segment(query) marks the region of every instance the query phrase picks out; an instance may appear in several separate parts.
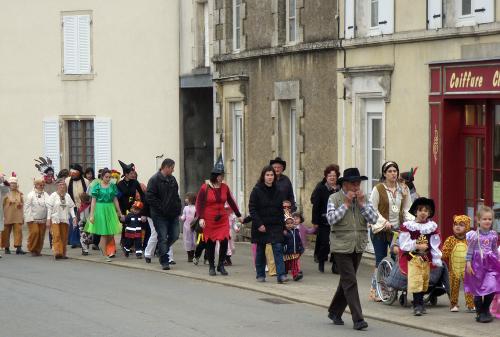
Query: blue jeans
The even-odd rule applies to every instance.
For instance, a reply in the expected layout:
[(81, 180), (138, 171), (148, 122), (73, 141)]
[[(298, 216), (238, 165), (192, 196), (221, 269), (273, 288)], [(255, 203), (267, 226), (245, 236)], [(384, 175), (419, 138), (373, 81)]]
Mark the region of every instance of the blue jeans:
[[(274, 258), (276, 267), (276, 271), (278, 280), (286, 275), (285, 266), (283, 256), (283, 247), (282, 243), (271, 243)], [(257, 243), (256, 252), (256, 256), (255, 263), (257, 278), (265, 278), (266, 274), (265, 275), (266, 258), (265, 253), (266, 243)]]
[[(375, 259), (376, 263), (375, 265), (377, 268), (379, 264), (387, 255), (388, 249), (391, 245), (394, 233), (390, 232), (382, 231), (374, 235), (370, 228), (370, 236), (373, 246), (375, 254)], [(395, 257), (391, 252), (391, 256), (395, 261)]]
[(179, 236), (179, 222), (178, 217), (171, 219), (165, 217), (159, 216), (152, 216), (154, 226), (158, 236), (158, 241), (157, 246), (159, 255), (160, 265), (169, 265), (169, 258), (168, 253), (169, 249), (177, 240)]

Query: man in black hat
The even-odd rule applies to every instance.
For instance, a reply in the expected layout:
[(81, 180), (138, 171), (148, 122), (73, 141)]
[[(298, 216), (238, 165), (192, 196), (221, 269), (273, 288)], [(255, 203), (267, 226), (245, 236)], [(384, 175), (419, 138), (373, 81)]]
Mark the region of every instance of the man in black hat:
[[(79, 164), (75, 163), (70, 166), (70, 176), (65, 179), (65, 182), (68, 188), (67, 193), (69, 194), (75, 205), (75, 214), (79, 214), (77, 212), (81, 205), (80, 197), (81, 193), (86, 192), (88, 187), (90, 183), (83, 175), (83, 167)], [(77, 226), (75, 229), (72, 225), (69, 225), (68, 236), (68, 244), (73, 248), (81, 247), (80, 238), (80, 232)]]
[(276, 185), (278, 189), (283, 195), (284, 199), (290, 201), (292, 205), (292, 211), (296, 210), (295, 198), (292, 184), (289, 178), (282, 173), (286, 170), (286, 161), (277, 156), (276, 158), (270, 161), (269, 165), (273, 167), (276, 175)]
[(179, 216), (181, 213), (181, 202), (178, 191), (179, 189), (176, 179), (172, 174), (174, 170), (175, 164), (174, 160), (168, 158), (162, 161), (160, 170), (156, 174), (152, 176), (148, 182), (146, 194), (146, 200), (150, 207), (150, 211), (154, 226), (156, 230), (158, 238), (158, 246), (160, 262), (163, 270), (170, 270), (170, 265), (168, 252), (171, 245), (178, 239), (179, 233)]
[(369, 324), (363, 319), (357, 284), (356, 274), (364, 250), (368, 241), (367, 228), (367, 223), (376, 223), (378, 215), (360, 187), (361, 181), (369, 179), (365, 176), (360, 176), (358, 168), (349, 168), (344, 171), (343, 176), (338, 181), (341, 186), (341, 190), (331, 195), (328, 201), (327, 214), (328, 221), (331, 226), (332, 250), (340, 275), (340, 281), (329, 308), (329, 317), (336, 326), (345, 324), (341, 318), (347, 305), (349, 306), (354, 324), (353, 329), (360, 330), (367, 328)]

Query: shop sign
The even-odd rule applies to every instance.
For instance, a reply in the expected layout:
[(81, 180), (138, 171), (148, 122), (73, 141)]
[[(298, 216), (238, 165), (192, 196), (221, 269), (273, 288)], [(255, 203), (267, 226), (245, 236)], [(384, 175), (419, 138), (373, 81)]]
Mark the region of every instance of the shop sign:
[(500, 92), (500, 64), (488, 65), (452, 66), (444, 68), (444, 74), (446, 93), (487, 92)]

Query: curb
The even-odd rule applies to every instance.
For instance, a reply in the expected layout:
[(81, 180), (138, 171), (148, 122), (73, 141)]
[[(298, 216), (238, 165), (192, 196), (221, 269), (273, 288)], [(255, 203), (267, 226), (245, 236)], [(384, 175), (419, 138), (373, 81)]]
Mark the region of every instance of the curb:
[[(118, 261), (111, 262), (91, 260), (89, 259), (77, 257), (68, 257), (70, 259), (92, 263), (106, 264), (112, 266), (131, 269), (135, 269), (154, 272), (172, 276), (179, 277), (221, 285), (259, 293), (282, 298), (297, 303), (301, 303), (327, 309), (329, 306), (314, 302), (305, 298), (292, 297), (278, 291), (266, 290), (261, 289), (248, 283), (244, 283), (236, 284), (231, 282), (231, 278), (215, 277), (205, 277), (194, 275), (192, 273), (174, 270), (164, 271), (160, 269), (156, 269), (138, 266), (134, 266)], [(422, 326), (421, 322), (414, 322), (408, 319), (394, 320), (398, 317), (392, 317), (389, 319), (368, 313), (364, 313), (365, 317), (374, 320), (416, 329), (423, 331), (429, 332), (443, 336), (449, 336), (451, 337), (460, 336), (455, 333), (448, 332), (440, 330), (433, 329), (429, 327)], [(47, 256), (53, 256), (50, 254), (41, 254)], [(350, 313), (349, 309), (346, 307), (346, 312)]]

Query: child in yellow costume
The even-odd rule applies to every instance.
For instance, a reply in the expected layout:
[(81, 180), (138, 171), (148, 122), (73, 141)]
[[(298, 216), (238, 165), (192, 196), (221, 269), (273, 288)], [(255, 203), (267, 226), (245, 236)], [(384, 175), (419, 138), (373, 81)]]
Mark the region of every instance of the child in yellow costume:
[[(460, 288), (460, 283), (463, 282), (465, 270), (467, 246), (466, 233), (470, 230), (471, 218), (465, 215), (455, 215), (453, 218), (453, 236), (448, 237), (445, 241), (442, 248), (443, 255), (442, 258), (448, 265), (450, 285), (450, 312), (459, 312), (458, 300)], [(471, 294), (465, 293), (465, 299), (468, 312), (474, 312), (474, 306), (473, 297)]]

